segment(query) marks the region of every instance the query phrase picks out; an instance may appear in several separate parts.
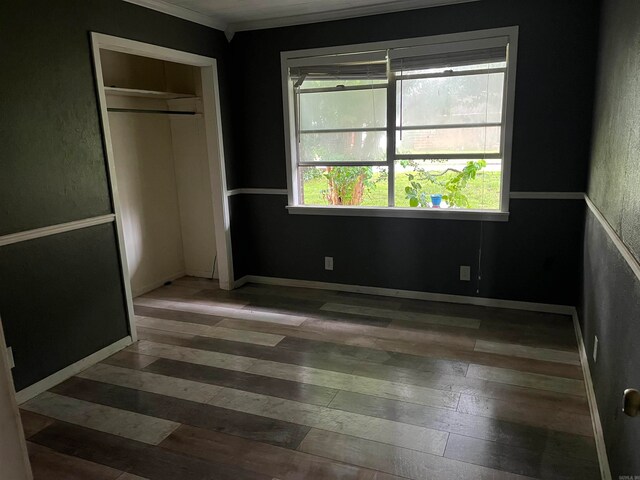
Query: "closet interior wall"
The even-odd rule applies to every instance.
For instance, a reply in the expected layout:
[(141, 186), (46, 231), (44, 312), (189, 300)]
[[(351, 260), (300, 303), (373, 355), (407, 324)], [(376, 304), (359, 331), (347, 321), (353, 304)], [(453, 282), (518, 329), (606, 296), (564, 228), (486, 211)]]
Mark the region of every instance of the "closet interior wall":
[(116, 174), (117, 195), (120, 203), (127, 261), (133, 295), (138, 296), (180, 276), (189, 275), (206, 278), (218, 278), (215, 269), (216, 251), (211, 180), (207, 156), (199, 68), (102, 49), (101, 58)]

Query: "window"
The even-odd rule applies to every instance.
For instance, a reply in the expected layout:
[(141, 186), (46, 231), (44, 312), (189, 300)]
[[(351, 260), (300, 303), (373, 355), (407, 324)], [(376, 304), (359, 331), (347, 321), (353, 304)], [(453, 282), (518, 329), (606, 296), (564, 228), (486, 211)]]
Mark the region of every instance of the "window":
[(505, 219), (508, 212), (508, 187), (513, 104), (517, 27), (380, 44), (283, 53), (283, 73), (290, 167), (289, 182), (289, 207), (291, 213), (312, 213)]

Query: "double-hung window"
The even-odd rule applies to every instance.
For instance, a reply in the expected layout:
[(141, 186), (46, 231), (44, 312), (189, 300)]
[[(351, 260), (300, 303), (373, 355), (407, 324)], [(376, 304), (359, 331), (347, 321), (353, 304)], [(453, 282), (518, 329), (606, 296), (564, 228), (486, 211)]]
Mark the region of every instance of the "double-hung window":
[(291, 213), (505, 219), (508, 213), (509, 182), (517, 27), (487, 31), (311, 51), (282, 52), (289, 181), (289, 207)]

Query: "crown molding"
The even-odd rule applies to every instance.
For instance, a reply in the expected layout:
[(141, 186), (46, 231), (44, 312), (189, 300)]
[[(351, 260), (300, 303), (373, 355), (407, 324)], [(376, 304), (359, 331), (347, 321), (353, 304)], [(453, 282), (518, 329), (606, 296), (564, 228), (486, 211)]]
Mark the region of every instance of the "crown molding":
[(123, 0), (123, 1), (147, 8), (195, 23), (220, 30), (224, 32), (227, 30), (227, 24), (214, 17), (196, 12), (187, 8), (172, 4), (169, 3), (162, 0)]
[(389, 13), (435, 7), (455, 4), (476, 2), (481, 0), (405, 0), (403, 1), (382, 3), (374, 5), (354, 7), (336, 10), (283, 17), (230, 23), (227, 28), (228, 31), (235, 32), (273, 28), (338, 20)]
[(200, 13), (184, 7), (172, 4), (162, 0), (122, 0), (124, 1), (167, 14), (179, 18), (220, 30), (225, 32), (228, 40), (230, 41), (235, 32), (273, 28), (352, 18), (441, 6), (480, 1), (481, 0), (407, 0), (355, 7), (329, 11), (257, 20), (238, 22), (228, 24), (218, 18)]

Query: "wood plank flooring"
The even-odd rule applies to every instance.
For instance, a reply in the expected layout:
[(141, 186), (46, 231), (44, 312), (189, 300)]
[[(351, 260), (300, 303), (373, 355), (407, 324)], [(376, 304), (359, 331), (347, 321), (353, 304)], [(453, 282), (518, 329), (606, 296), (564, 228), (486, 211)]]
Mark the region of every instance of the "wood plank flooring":
[(571, 319), (565, 316), (307, 289), (249, 285), (231, 292), (220, 290), (215, 282), (185, 277), (134, 300), (140, 341), (20, 406), (35, 479), (193, 480), (206, 479), (347, 479), (370, 480), (411, 479), (597, 479), (599, 472), (590, 416)]

